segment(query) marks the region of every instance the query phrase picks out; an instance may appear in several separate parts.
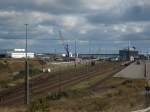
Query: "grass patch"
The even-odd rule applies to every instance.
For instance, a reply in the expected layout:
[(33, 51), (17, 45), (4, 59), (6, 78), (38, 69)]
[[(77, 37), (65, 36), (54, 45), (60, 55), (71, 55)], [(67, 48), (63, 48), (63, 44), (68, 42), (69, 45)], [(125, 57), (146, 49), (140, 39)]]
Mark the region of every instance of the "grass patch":
[[(90, 87), (99, 81), (103, 79), (109, 75), (107, 74), (100, 74), (100, 75), (92, 77), (92, 78), (86, 80), (79, 83), (75, 85), (70, 88), (72, 90), (79, 90), (86, 89)], [(94, 75), (95, 75), (95, 74), (94, 73)]]
[(0, 61), (0, 70), (5, 69), (7, 67), (7, 63), (4, 61)]
[(41, 98), (37, 100), (32, 102), (27, 111), (28, 112), (49, 112), (49, 104), (46, 98)]
[(63, 97), (68, 97), (68, 96), (67, 92), (63, 91), (61, 92), (52, 92), (48, 93), (47, 97), (45, 98), (48, 100), (58, 100), (62, 98)]
[[(33, 65), (29, 65), (29, 73), (30, 77), (32, 77), (41, 73), (42, 71), (37, 68), (34, 68)], [(16, 74), (13, 78), (13, 80), (16, 80), (24, 78), (26, 74), (26, 71), (24, 70), (20, 70), (18, 74)]]
[(23, 107), (21, 107), (17, 108), (19, 107), (14, 108), (10, 108), (6, 107), (8, 108), (0, 108), (0, 112), (26, 112), (26, 109)]
[(6, 80), (2, 80), (1, 82), (0, 80), (0, 87), (3, 88), (8, 88), (9, 86), (8, 85), (10, 81)]

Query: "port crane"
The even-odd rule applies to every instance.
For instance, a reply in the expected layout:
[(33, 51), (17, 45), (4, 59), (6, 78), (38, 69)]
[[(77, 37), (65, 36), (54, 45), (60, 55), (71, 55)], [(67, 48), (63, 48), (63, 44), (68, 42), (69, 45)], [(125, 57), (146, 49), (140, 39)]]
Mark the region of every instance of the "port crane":
[(69, 58), (70, 57), (69, 46), (69, 45), (64, 42), (64, 38), (60, 30), (59, 33), (59, 37), (64, 48), (66, 52), (66, 57)]

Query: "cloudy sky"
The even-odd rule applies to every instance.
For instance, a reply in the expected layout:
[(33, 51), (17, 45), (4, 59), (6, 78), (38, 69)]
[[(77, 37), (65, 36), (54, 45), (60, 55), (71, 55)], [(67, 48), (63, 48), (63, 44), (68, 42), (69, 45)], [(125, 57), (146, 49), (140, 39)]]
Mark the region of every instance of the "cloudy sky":
[(78, 51), (81, 52), (89, 52), (89, 46), (91, 46), (91, 52), (96, 53), (105, 50), (105, 52), (109, 52), (110, 48), (114, 52), (118, 49), (128, 47), (128, 41), (130, 40), (132, 45), (136, 46), (140, 50), (150, 50), (149, 46), (150, 44), (149, 40), (150, 38), (150, 0), (0, 0), (0, 48), (24, 48), (25, 28), (25, 24), (29, 24), (28, 27), (29, 48), (34, 51), (41, 52), (52, 52), (56, 49), (57, 52), (63, 51), (63, 48), (59, 39), (59, 31), (61, 31), (66, 43), (70, 44), (70, 49), (73, 53), (75, 40), (77, 41)]

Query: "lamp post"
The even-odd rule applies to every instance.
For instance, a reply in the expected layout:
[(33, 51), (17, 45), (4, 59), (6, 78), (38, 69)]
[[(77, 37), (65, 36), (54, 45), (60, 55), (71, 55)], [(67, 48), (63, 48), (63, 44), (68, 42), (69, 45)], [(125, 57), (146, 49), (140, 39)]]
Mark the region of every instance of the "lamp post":
[(29, 105), (30, 103), (30, 99), (29, 86), (29, 72), (28, 59), (28, 54), (27, 56), (28, 49), (28, 45), (27, 47), (28, 43), (28, 39), (27, 41), (28, 37), (27, 32), (28, 34), (27, 30), (28, 32), (28, 24), (25, 24), (26, 30), (26, 49), (25, 47), (26, 55), (25, 63), (26, 65), (26, 70), (25, 83), (25, 101), (26, 105)]

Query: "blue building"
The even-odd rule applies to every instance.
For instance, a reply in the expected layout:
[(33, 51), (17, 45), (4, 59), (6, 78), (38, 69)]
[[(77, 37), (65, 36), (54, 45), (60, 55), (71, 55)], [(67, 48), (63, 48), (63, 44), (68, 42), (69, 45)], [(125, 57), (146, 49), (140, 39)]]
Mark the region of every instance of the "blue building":
[(138, 52), (134, 46), (133, 48), (129, 48), (125, 49), (119, 51), (119, 54), (120, 60), (127, 61), (133, 61), (139, 57)]

